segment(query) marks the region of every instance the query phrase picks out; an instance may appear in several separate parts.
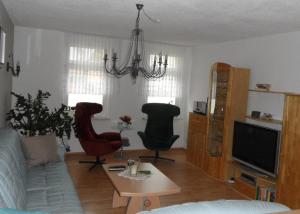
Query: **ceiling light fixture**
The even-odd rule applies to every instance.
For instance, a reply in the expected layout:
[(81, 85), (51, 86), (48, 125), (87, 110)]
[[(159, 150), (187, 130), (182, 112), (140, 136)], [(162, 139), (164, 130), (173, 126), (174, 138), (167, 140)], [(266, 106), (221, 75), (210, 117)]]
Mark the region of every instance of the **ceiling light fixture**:
[[(111, 69), (107, 67), (108, 56), (105, 52), (104, 59), (104, 66), (106, 71), (114, 76), (119, 78), (125, 75), (130, 73), (133, 80), (135, 81), (139, 73), (143, 74), (145, 78), (152, 79), (163, 77), (165, 74), (168, 63), (168, 55), (163, 56), (161, 52), (159, 54), (155, 54), (153, 61), (153, 65), (150, 67), (147, 61), (145, 54), (144, 39), (144, 35), (143, 30), (139, 28), (140, 16), (140, 12), (143, 8), (144, 4), (136, 4), (138, 12), (135, 25), (135, 29), (133, 29), (130, 40), (129, 46), (126, 57), (124, 63), (119, 68), (117, 65), (118, 58), (117, 53), (113, 51), (112, 58), (111, 57), (112, 63)], [(154, 20), (147, 15), (143, 9), (145, 15), (151, 20)], [(160, 22), (157, 18), (154, 22)]]

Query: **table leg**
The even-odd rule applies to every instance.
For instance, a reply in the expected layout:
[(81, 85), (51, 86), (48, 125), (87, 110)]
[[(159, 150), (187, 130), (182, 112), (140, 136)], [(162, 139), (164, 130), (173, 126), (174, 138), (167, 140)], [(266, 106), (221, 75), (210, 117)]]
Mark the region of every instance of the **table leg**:
[(136, 214), (138, 212), (143, 210), (143, 199), (145, 198), (141, 197), (131, 197), (129, 200), (129, 202), (127, 208), (126, 214)]
[(113, 196), (113, 200), (112, 207), (114, 208), (127, 206), (128, 204), (128, 199), (129, 199), (128, 197), (124, 197), (120, 196), (116, 190), (114, 190)]
[(148, 210), (161, 207), (160, 206), (160, 201), (158, 196), (154, 196), (150, 197), (131, 197), (129, 201), (126, 214), (135, 214), (140, 211), (144, 210)]

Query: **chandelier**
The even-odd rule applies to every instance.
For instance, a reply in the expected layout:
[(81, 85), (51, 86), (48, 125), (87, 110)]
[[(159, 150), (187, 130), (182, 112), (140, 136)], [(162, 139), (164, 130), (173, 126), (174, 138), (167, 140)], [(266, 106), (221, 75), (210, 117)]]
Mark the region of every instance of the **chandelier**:
[[(143, 8), (144, 4), (136, 4), (138, 12), (135, 24), (135, 28), (132, 31), (128, 50), (125, 59), (124, 63), (119, 67), (117, 64), (118, 58), (117, 53), (113, 51), (111, 61), (112, 59), (112, 64), (110, 69), (107, 64), (108, 60), (108, 56), (105, 52), (104, 59), (104, 65), (106, 72), (113, 75), (118, 78), (130, 73), (131, 76), (135, 83), (135, 81), (139, 73), (143, 74), (145, 78), (150, 79), (160, 78), (165, 75), (168, 63), (168, 55), (163, 56), (161, 52), (158, 54), (154, 54), (153, 64), (150, 68), (145, 55), (144, 36), (143, 30), (139, 28), (140, 17), (140, 13)], [(148, 15), (144, 11), (145, 15), (152, 20)]]

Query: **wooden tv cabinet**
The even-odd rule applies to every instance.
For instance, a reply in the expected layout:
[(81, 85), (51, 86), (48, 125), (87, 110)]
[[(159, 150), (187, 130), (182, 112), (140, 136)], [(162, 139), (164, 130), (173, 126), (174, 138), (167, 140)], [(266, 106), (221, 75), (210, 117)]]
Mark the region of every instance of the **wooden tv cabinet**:
[[(232, 67), (228, 70), (228, 65), (221, 63), (217, 63), (213, 65), (213, 69), (223, 72), (232, 72), (230, 76), (228, 85), (231, 89), (226, 90), (228, 93), (225, 100), (226, 104), (226, 109), (224, 119), (223, 140), (217, 151), (221, 151), (220, 155), (212, 156), (208, 150), (209, 144), (209, 138), (211, 135), (211, 110), (209, 104), (208, 112), (208, 116), (199, 115), (194, 113), (190, 113), (189, 120), (189, 129), (187, 149), (187, 159), (191, 162), (198, 166), (212, 176), (226, 181), (233, 176), (237, 181), (234, 187), (239, 191), (250, 198), (256, 198), (253, 196), (256, 186), (250, 186), (238, 177), (241, 169), (241, 165), (232, 160), (231, 152), (232, 148), (233, 120), (245, 120), (251, 118), (246, 115), (247, 101), (241, 103), (241, 100), (247, 98), (248, 93), (256, 93), (260, 96), (267, 96), (271, 94), (280, 96), (284, 96), (284, 104), (282, 120), (261, 121), (279, 124), (278, 123), (282, 124), (280, 158), (278, 175), (276, 179), (265, 179), (259, 178), (260, 182), (259, 185), (268, 185), (276, 188), (276, 202), (284, 204), (293, 209), (299, 209), (300, 207), (300, 149), (300, 94), (288, 92), (276, 91), (264, 91), (255, 89), (244, 91), (243, 86), (248, 86), (246, 70)], [(210, 100), (213, 98), (210, 95)]]

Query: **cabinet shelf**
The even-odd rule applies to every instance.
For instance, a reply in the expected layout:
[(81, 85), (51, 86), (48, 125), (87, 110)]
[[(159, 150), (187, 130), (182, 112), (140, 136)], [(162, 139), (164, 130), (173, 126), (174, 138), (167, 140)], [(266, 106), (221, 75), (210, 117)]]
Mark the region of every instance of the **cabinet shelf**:
[(258, 118), (254, 118), (248, 115), (248, 116), (245, 117), (248, 119), (249, 119), (262, 122), (267, 123), (278, 124), (282, 125), (282, 120), (274, 119), (268, 119)]
[(265, 93), (273, 94), (286, 95), (300, 96), (300, 94), (292, 92), (276, 91), (271, 90), (255, 89), (249, 89), (248, 91), (252, 92)]

